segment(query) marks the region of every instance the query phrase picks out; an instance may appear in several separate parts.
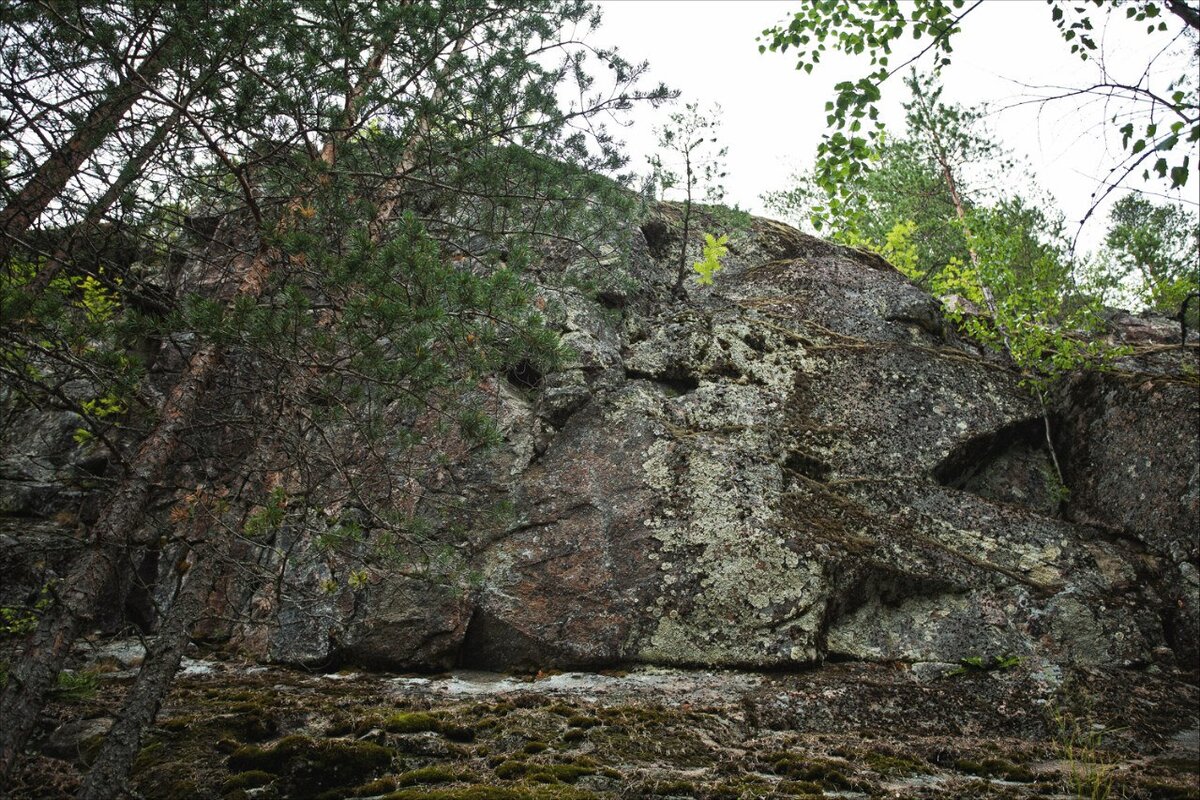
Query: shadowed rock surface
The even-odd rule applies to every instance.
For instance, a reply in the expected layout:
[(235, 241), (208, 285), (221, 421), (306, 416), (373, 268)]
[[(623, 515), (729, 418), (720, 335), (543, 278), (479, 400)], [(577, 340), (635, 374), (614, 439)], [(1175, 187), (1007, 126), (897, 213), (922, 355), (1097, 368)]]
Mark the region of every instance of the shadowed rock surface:
[[(335, 555), (316, 547), (326, 528), (354, 518), (352, 509), (333, 507), (307, 529), (287, 528), (257, 560), (279, 580), (226, 586), (213, 609), (238, 622), (213, 632), (259, 658), (289, 663), (348, 661), (394, 668), (599, 666), (631, 662), (719, 667), (796, 668), (838, 657), (879, 661), (956, 662), (962, 658), (1016, 656), (1077, 665), (1144, 665), (1174, 658), (1187, 668), (1196, 662), (1200, 471), (1195, 343), (1180, 348), (1172, 323), (1117, 316), (1111, 331), (1135, 348), (1113, 373), (1079, 375), (1060, 391), (1049, 422), (1067, 485), (1057, 486), (1040, 411), (1007, 361), (961, 340), (943, 318), (938, 303), (876, 256), (836, 246), (763, 219), (740, 223), (702, 214), (701, 229), (730, 231), (730, 255), (715, 287), (688, 286), (684, 300), (670, 296), (679, 242), (676, 207), (662, 205), (645, 225), (617, 234), (599, 263), (567, 247), (546, 249), (536, 274), (546, 312), (571, 354), (554, 373), (520, 363), (481, 384), (481, 400), (505, 434), (503, 446), (480, 456), (449, 439), (437, 443), (450, 460), (412, 497), (373, 500), (428, 520), (433, 540), (391, 562), (374, 558), (369, 544)], [(6, 595), (30, 594), (58, 567), (35, 546), (54, 532), (48, 521), (87, 489), (89, 450), (71, 443), (72, 420), (26, 414), (9, 426), (0, 480), (5, 529), (42, 526), (41, 539), (0, 539), (15, 566)], [(170, 595), (175, 558), (149, 553), (141, 571)], [(353, 454), (354, 438), (331, 442)]]
[[(757, 220), (731, 234), (730, 256), (715, 288), (689, 287), (686, 303), (669, 300), (674, 248), (634, 230), (627, 267), (612, 266), (614, 290), (556, 290), (580, 265), (570, 253), (549, 254), (542, 269), (547, 309), (574, 355), (561, 370), (531, 380), (512, 370), (487, 388), (507, 441), (501, 451), (452, 467), (454, 491), (463, 501), (452, 515), (469, 543), (462, 551), (473, 582), (422, 589), (379, 570), (357, 595), (348, 620), (330, 603), (329, 618), (311, 627), (278, 624), (258, 639), (272, 642), (263, 654), (294, 662), (342, 656), (400, 668), (594, 666), (630, 662), (727, 667), (801, 667), (835, 656), (877, 661), (956, 662), (962, 658), (1013, 656), (1080, 665), (1143, 665), (1175, 657), (1188, 666), (1196, 655), (1197, 437), (1196, 346), (1175, 347), (1167, 324), (1134, 326), (1138, 352), (1111, 374), (1079, 377), (1063, 390), (1050, 422), (1068, 485), (1057, 488), (1040, 411), (1008, 363), (957, 338), (931, 298), (876, 257), (813, 239), (777, 223)], [(663, 206), (652, 235), (672, 235), (672, 208)], [(322, 642), (313, 629), (344, 630), (338, 641)], [(489, 514), (502, 501), (511, 511), (499, 526)]]

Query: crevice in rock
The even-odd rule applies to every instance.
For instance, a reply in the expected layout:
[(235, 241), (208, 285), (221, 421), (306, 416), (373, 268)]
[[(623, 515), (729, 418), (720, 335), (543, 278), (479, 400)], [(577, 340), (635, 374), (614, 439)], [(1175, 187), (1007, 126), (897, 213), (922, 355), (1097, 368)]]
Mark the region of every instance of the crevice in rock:
[(661, 260), (671, 255), (673, 239), (669, 227), (665, 221), (656, 219), (644, 223), (640, 229), (646, 241), (650, 255), (657, 260)]
[(747, 378), (757, 385), (762, 385), (762, 381), (753, 375), (747, 375), (740, 370), (728, 358), (715, 363), (705, 371), (709, 377), (719, 379), (723, 378), (735, 382), (740, 381)]
[(830, 466), (812, 455), (803, 451), (793, 450), (788, 453), (782, 465), (783, 470), (787, 473), (797, 474), (822, 483), (826, 483), (831, 470)]
[(831, 622), (854, 611), (869, 602), (877, 600), (882, 607), (897, 607), (915, 598), (962, 594), (966, 589), (952, 582), (927, 576), (919, 576), (884, 568), (870, 570), (851, 586), (840, 598)]
[(959, 595), (967, 591), (964, 587), (953, 582), (922, 575), (915, 575), (876, 565), (852, 570), (837, 582), (846, 587), (830, 599), (825, 611), (819, 648), (828, 660), (854, 660), (856, 656), (830, 648), (829, 636), (831, 631), (861, 608), (875, 602), (881, 609), (899, 608), (907, 602), (919, 598), (932, 598), (951, 595)]
[(972, 438), (955, 447), (933, 470), (933, 478), (943, 486), (968, 492), (988, 500), (1019, 506), (1049, 516), (1060, 517), (1062, 501), (1068, 491), (1060, 483), (1044, 438), (1045, 422), (1040, 416), (1015, 422)]
[[(133, 625), (142, 633), (147, 633), (153, 630), (157, 623), (160, 610), (155, 606), (154, 593), (159, 575), (159, 565), (161, 552), (157, 546), (145, 549), (140, 560), (135, 562), (135, 570), (124, 598), (123, 609), (123, 617)], [(186, 565), (181, 564), (178, 569), (186, 569)]]
[(595, 300), (602, 306), (608, 309), (623, 309), (627, 304), (628, 299), (625, 294), (614, 290), (598, 290), (595, 295)]
[(545, 665), (538, 656), (540, 648), (539, 643), (508, 625), (482, 609), (476, 608), (468, 622), (458, 653), (457, 664), (460, 668), (470, 669), (531, 670)]
[(92, 477), (103, 477), (106, 473), (108, 469), (110, 460), (108, 453), (101, 453), (79, 461), (75, 466), (75, 468), (79, 474)]
[(1196, 614), (1194, 609), (1191, 614), (1187, 613), (1186, 598), (1169, 598), (1162, 610), (1162, 630), (1165, 643), (1173, 652), (1181, 664), (1196, 664), (1200, 654), (1200, 637), (1197, 633)]
[(539, 369), (528, 360), (523, 360), (505, 369), (505, 376), (509, 383), (516, 387), (527, 390), (536, 390), (541, 384), (544, 376)]
[(1019, 421), (972, 438), (953, 449), (934, 469), (934, 477), (940, 485), (962, 489), (1001, 455), (1019, 445), (1040, 445), (1043, 432), (1041, 417)]
[(648, 380), (659, 386), (668, 397), (676, 397), (685, 395), (698, 389), (700, 384), (699, 378), (689, 374), (657, 375), (626, 368), (625, 375), (627, 380)]
[(753, 331), (743, 338), (744, 343), (753, 350), (761, 354), (765, 354), (769, 351), (765, 337), (759, 331)]

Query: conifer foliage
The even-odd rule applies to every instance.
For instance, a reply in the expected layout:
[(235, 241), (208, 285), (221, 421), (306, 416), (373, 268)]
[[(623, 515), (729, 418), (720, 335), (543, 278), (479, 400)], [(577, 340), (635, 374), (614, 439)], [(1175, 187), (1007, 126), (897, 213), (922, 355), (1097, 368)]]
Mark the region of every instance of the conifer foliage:
[(284, 520), (310, 515), (318, 494), (327, 508), (356, 508), (330, 528), (334, 538), (381, 541), (408, 552), (423, 547), (411, 504), (447, 436), (472, 447), (491, 436), (474, 387), (505, 364), (553, 362), (558, 349), (521, 274), (528, 243), (540, 236), (586, 240), (577, 210), (621, 201), (620, 185), (603, 176), (622, 164), (603, 121), (639, 102), (665, 99), (665, 87), (640, 88), (645, 68), (585, 42), (598, 17), (585, 3), (571, 1), (422, 3), (364, 0), (140, 1), (6, 4), (0, 12), (0, 110), (6, 126), (0, 149), (0, 357), (4, 407), (72, 411), (80, 417), (75, 446), (91, 449), (93, 510), (76, 509), (86, 545), (11, 669), (0, 706), (0, 775), (9, 776), (75, 638), (95, 624), (99, 600), (120, 570), (150, 549), (174, 547), (190, 562), (154, 648), (80, 796), (114, 797), (167, 688), (222, 557), (273, 547)]

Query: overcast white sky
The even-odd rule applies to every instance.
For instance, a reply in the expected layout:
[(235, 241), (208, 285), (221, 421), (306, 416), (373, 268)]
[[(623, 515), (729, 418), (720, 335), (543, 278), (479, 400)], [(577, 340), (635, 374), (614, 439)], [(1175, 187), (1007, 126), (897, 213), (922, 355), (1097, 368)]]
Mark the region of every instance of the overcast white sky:
[[(810, 76), (796, 70), (793, 54), (758, 53), (756, 38), (763, 29), (790, 16), (799, 3), (761, 0), (599, 0), (605, 18), (594, 41), (617, 46), (630, 61), (649, 60), (652, 78), (682, 91), (681, 102), (719, 103), (723, 110), (720, 138), (728, 147), (727, 201), (759, 214), (767, 213), (760, 196), (767, 191), (786, 188), (791, 172), (808, 169), (825, 128), (825, 106), (837, 81), (861, 77), (868, 70), (867, 60), (830, 53)], [(1051, 20), (1049, 7), (1041, 0), (988, 0), (966, 18), (954, 45), (954, 63), (943, 72), (944, 100), (999, 109), (1031, 97), (1031, 90), (1020, 84), (1082, 86), (1097, 80), (1098, 68), (1072, 55)], [(1070, 222), (1082, 218), (1099, 181), (1118, 160), (1120, 144), (1107, 121), (1115, 110), (1065, 100), (1040, 108), (1036, 104), (998, 111), (987, 118), (992, 132), (1001, 143), (1029, 162), (1043, 186), (1053, 194)], [(1096, 38), (1103, 43), (1108, 73), (1133, 83), (1169, 38), (1164, 34), (1146, 36), (1144, 26), (1125, 21), (1120, 10)], [(624, 132), (633, 170), (645, 172), (645, 157), (654, 150), (654, 129), (672, 109), (635, 111), (633, 126)], [(900, 124), (904, 85), (894, 77), (884, 88), (885, 122)], [(1084, 230), (1079, 242), (1082, 248), (1094, 247), (1103, 237), (1105, 215), (1101, 210)], [(1193, 155), (1192, 178), (1181, 200), (1194, 203), (1200, 183), (1200, 159)], [(1185, 58), (1170, 60), (1175, 75), (1189, 68)], [(892, 60), (898, 64), (918, 50), (900, 50)], [(1144, 188), (1163, 193), (1167, 184), (1154, 182)], [(1182, 26), (1169, 15), (1172, 32)], [(1155, 83), (1165, 89), (1166, 78)]]

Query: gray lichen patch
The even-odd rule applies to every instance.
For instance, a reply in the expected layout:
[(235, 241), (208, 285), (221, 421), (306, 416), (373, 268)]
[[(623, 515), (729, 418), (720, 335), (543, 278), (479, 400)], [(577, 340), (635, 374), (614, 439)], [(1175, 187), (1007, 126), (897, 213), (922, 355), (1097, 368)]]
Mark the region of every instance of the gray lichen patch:
[[(687, 418), (693, 425), (676, 433), (674, 441), (657, 441), (643, 465), (649, 484), (670, 498), (657, 517), (646, 521), (660, 545), (657, 552), (664, 583), (655, 603), (659, 622), (636, 656), (651, 662), (737, 664), (805, 663), (817, 657), (816, 638), (823, 609), (823, 570), (819, 564), (804, 562), (773, 523), (784, 482), (780, 466), (763, 457), (776, 445), (774, 429), (783, 415), (780, 404), (747, 387), (724, 383), (706, 385), (688, 398)], [(741, 395), (745, 402), (729, 401)]]

